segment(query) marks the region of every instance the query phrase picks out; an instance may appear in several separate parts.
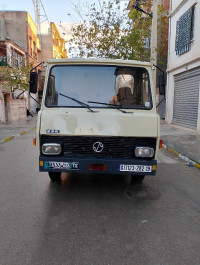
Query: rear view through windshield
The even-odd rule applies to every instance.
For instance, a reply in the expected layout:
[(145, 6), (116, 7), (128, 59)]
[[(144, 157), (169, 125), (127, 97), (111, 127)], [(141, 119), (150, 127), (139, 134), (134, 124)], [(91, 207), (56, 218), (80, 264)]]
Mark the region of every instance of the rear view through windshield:
[(66, 65), (55, 66), (51, 69), (48, 82), (45, 103), (47, 107), (78, 107), (80, 108), (88, 105), (93, 108), (106, 108), (114, 106), (118, 106), (124, 108), (131, 108), (152, 109), (152, 104), (149, 77), (147, 70), (141, 67), (106, 66), (82, 65), (74, 65), (72, 66)]

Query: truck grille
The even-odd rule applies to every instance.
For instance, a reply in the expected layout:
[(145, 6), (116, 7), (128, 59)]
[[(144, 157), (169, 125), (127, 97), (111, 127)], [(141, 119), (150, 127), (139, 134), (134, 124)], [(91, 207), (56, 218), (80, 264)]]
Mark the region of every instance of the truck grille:
[[(102, 137), (94, 136), (96, 137), (86, 136), (57, 136), (41, 135), (41, 146), (45, 143), (58, 143), (62, 145), (63, 152), (61, 155), (70, 157), (75, 156), (83, 157), (104, 158), (122, 158), (131, 159), (135, 158), (134, 151), (136, 146), (146, 146), (151, 147), (155, 149), (156, 145), (156, 138), (152, 138), (122, 137)], [(93, 147), (94, 143), (103, 143), (103, 150), (100, 152), (94, 152)], [(98, 144), (95, 145), (98, 146)]]

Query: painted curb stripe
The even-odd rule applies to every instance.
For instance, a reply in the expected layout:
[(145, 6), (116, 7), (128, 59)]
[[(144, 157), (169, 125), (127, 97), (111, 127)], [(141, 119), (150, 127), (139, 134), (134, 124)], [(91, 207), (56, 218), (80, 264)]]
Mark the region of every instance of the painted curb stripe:
[(22, 131), (21, 133), (20, 131), (20, 136), (25, 134), (29, 131)]
[(20, 134), (14, 137), (15, 136), (13, 136), (3, 139), (4, 140), (0, 142), (0, 144), (6, 143), (7, 142), (17, 137), (25, 134), (32, 130), (36, 130), (36, 127), (32, 127), (34, 128), (31, 128), (31, 130), (23, 131), (19, 133)]
[(199, 168), (200, 170), (200, 164), (199, 163), (195, 163), (195, 167)]
[(3, 143), (7, 142), (15, 138), (12, 136), (11, 137), (5, 138), (3, 141)]
[(189, 164), (194, 166), (199, 169), (200, 169), (200, 164), (197, 162), (192, 160), (186, 156), (183, 155), (174, 150), (168, 146), (164, 144), (163, 143), (163, 148), (174, 154), (176, 156), (185, 161)]

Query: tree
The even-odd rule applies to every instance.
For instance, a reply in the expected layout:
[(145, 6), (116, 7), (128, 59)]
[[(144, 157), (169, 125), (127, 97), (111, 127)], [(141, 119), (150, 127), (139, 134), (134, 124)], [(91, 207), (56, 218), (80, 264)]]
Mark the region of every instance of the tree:
[(150, 60), (150, 51), (145, 48), (146, 42), (146, 38), (150, 36), (151, 18), (142, 14), (142, 13), (135, 10), (130, 11), (128, 16), (127, 10), (120, 11), (120, 2), (112, 3), (99, 1), (99, 6), (92, 4), (86, 19), (72, 28), (72, 38), (70, 42), (70, 47), (69, 51), (72, 55), (75, 53), (81, 57), (98, 57), (118, 59)]
[(29, 86), (29, 82), (30, 70), (32, 67), (32, 65), (25, 66), (23, 63), (22, 65), (17, 67), (9, 66), (1, 66), (0, 69), (0, 77), (2, 88), (8, 92), (9, 92), (16, 89), (28, 90)]

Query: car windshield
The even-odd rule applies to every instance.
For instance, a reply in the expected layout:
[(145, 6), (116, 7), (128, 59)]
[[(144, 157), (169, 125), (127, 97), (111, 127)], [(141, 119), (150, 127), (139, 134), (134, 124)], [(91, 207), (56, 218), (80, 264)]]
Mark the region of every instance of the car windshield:
[[(82, 108), (87, 105), (93, 108), (112, 108), (112, 104), (121, 108), (131, 108), (152, 109), (152, 102), (151, 98), (149, 76), (147, 70), (141, 67), (108, 66), (80, 65), (64, 65), (60, 66), (52, 66), (49, 77), (45, 102), (47, 107), (73, 107)], [(66, 95), (65, 98), (62, 94)]]

